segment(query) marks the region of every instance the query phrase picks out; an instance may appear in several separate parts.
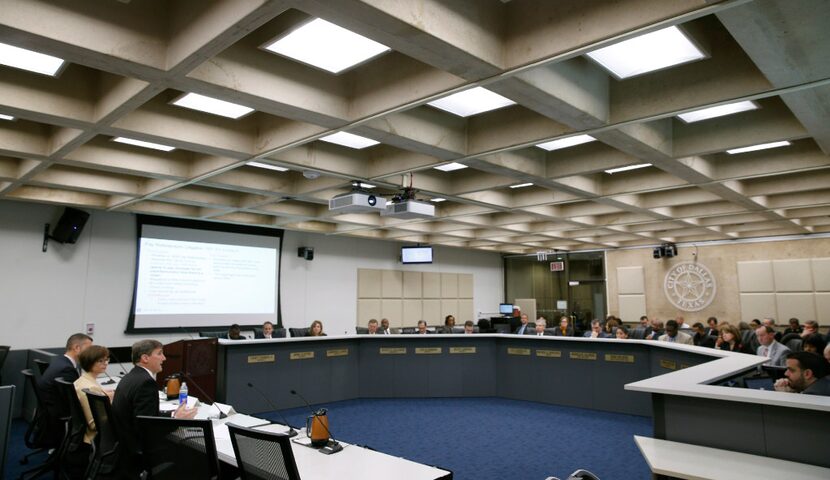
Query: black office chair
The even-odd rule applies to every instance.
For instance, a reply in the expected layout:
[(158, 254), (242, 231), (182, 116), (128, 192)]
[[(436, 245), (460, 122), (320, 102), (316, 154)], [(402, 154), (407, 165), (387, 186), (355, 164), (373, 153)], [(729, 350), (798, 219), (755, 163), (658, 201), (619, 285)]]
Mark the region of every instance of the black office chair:
[(785, 345), (791, 340), (796, 339), (801, 339), (801, 338), (800, 334), (796, 333), (790, 333), (785, 335), (781, 338), (780, 343), (781, 343)]
[(309, 329), (307, 328), (288, 328), (291, 337), (304, 337), (308, 336)]
[(290, 444), (290, 438), (286, 435), (251, 429), (228, 424), (230, 434), (235, 456), (242, 480), (270, 480), (274, 479), (293, 480), (300, 480), (299, 474)]
[[(37, 388), (34, 372), (30, 369), (25, 369), (21, 371), (24, 377), (24, 382), (30, 386), (36, 400), (36, 406), (30, 423), (24, 436), (24, 444), (33, 451), (25, 455), (20, 461), (21, 465), (28, 464), (29, 457), (43, 453), (54, 447), (51, 441), (49, 415)], [(45, 459), (44, 463), (23, 472), (20, 477), (31, 479), (46, 473), (55, 471), (57, 467), (57, 456), (54, 452)]]
[(4, 364), (10, 350), (10, 346), (0, 346), (0, 385), (2, 385), (2, 368)]
[(800, 337), (796, 338), (793, 338), (787, 341), (785, 344), (791, 351), (792, 352), (798, 352), (802, 351), (802, 347), (803, 341)]
[(180, 480), (185, 478), (218, 479), (220, 474), (212, 424), (211, 420), (192, 420), (145, 416), (138, 416), (137, 420), (142, 436), (142, 452), (149, 479), (158, 480)]
[(34, 359), (33, 361), (36, 365), (38, 369), (37, 372), (41, 377), (44, 374), (47, 369), (50, 363), (40, 359)]
[(204, 338), (226, 338), (228, 332), (224, 331), (200, 331), (199, 333), (199, 337)]
[(93, 451), (88, 468), (84, 476), (85, 480), (94, 480), (100, 476), (106, 476), (114, 472), (118, 459), (118, 447), (119, 443), (116, 428), (111, 420), (112, 416), (111, 406), (108, 396), (85, 389), (83, 391), (87, 396), (88, 401), (97, 432), (93, 442)]
[[(586, 470), (582, 469), (578, 469), (568, 476), (566, 480), (601, 480), (596, 475)], [(559, 480), (559, 477), (547, 477), (547, 480)]]
[(67, 381), (63, 378), (56, 378), (56, 385), (66, 411), (60, 415), (67, 420), (66, 434), (59, 449), (58, 459), (59, 463), (59, 476), (63, 479), (71, 479), (80, 478), (84, 473), (89, 462), (89, 456), (91, 452), (84, 444), (84, 438), (87, 428), (87, 422), (73, 383)]

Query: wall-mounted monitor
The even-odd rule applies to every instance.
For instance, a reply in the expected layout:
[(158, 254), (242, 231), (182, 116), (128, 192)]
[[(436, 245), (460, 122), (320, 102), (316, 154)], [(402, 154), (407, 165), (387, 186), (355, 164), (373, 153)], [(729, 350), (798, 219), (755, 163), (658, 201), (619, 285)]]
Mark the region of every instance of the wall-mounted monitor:
[(428, 264), (433, 262), (433, 250), (431, 246), (406, 246), (401, 248), (401, 260), (403, 264)]
[(499, 305), (499, 313), (503, 315), (512, 315), (514, 308), (513, 304), (507, 304), (503, 303)]

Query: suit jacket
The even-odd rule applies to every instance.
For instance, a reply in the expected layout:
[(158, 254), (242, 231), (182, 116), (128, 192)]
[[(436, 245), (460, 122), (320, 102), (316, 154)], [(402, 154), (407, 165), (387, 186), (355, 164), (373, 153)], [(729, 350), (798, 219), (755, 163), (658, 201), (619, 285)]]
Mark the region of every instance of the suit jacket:
[[(542, 336), (553, 336), (555, 335), (547, 331), (544, 331)], [(535, 336), (539, 336), (538, 335), (535, 330), (536, 329), (534, 329), (530, 331), (529, 335)]]
[[(678, 332), (675, 338), (675, 343), (685, 344), (690, 345), (694, 345), (694, 342), (692, 336), (683, 332)], [(668, 334), (664, 334), (658, 337), (658, 341), (669, 342)]]
[(803, 394), (807, 394), (825, 396), (830, 396), (830, 375), (825, 375), (802, 392)]
[(47, 417), (47, 436), (49, 445), (56, 446), (60, 444), (64, 431), (64, 425), (59, 419), (68, 412), (68, 407), (62, 399), (55, 382), (55, 378), (63, 378), (69, 382), (73, 382), (80, 377), (77, 369), (69, 358), (64, 355), (54, 357), (43, 374), (37, 381), (38, 391), (46, 409)]
[(560, 327), (556, 327), (553, 333), (554, 336), (574, 336), (574, 331), (572, 327), (567, 327), (566, 332), (567, 333), (563, 334)]
[(786, 366), (786, 356), (790, 353), (790, 349), (784, 345), (776, 341), (774, 341), (767, 347), (760, 345), (756, 351), (757, 355), (763, 356), (764, 348), (770, 349), (767, 355), (770, 359), (768, 363), (775, 366)]
[[(601, 330), (597, 338), (613, 338), (611, 335)], [(592, 331), (588, 329), (583, 335), (584, 338), (591, 338)]]
[(159, 416), (159, 390), (156, 382), (144, 368), (135, 366), (118, 384), (112, 406), (112, 418), (119, 441), (118, 478), (124, 478), (137, 479), (141, 471), (140, 449), (141, 451), (140, 430), (137, 425), (137, 415), (154, 416)]
[[(254, 339), (264, 339), (266, 338), (262, 332), (256, 330)], [(277, 332), (273, 332), (271, 338), (272, 339), (273, 339), (277, 338), (276, 333)]]
[[(528, 334), (528, 332), (532, 332), (535, 328), (535, 324), (531, 324), (530, 322), (526, 325), (519, 325), (519, 326), (514, 333), (517, 334)], [(524, 326), (524, 331), (523, 329)]]

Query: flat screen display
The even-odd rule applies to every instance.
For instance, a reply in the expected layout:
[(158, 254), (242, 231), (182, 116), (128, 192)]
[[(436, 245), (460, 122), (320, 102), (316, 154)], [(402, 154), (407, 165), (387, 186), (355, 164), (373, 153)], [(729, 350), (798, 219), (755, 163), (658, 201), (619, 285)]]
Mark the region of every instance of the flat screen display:
[(431, 246), (427, 246), (425, 247), (402, 247), (401, 253), (402, 264), (427, 264), (433, 262), (433, 250)]
[(499, 307), (499, 313), (505, 315), (509, 315), (513, 313), (514, 308), (512, 304), (506, 304), (502, 303)]

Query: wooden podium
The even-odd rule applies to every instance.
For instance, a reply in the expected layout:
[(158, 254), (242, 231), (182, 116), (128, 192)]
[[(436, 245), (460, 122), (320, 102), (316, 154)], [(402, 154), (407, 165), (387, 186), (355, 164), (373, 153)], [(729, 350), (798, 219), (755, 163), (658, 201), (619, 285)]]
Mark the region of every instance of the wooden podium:
[(179, 373), (183, 374), (182, 382), (188, 382), (189, 393), (200, 399), (212, 403), (216, 397), (217, 360), (218, 338), (205, 338), (201, 339), (193, 339), (181, 340), (165, 345), (163, 350), (166, 358), (161, 374), (156, 377), (160, 388), (164, 387), (165, 378), (171, 375)]

